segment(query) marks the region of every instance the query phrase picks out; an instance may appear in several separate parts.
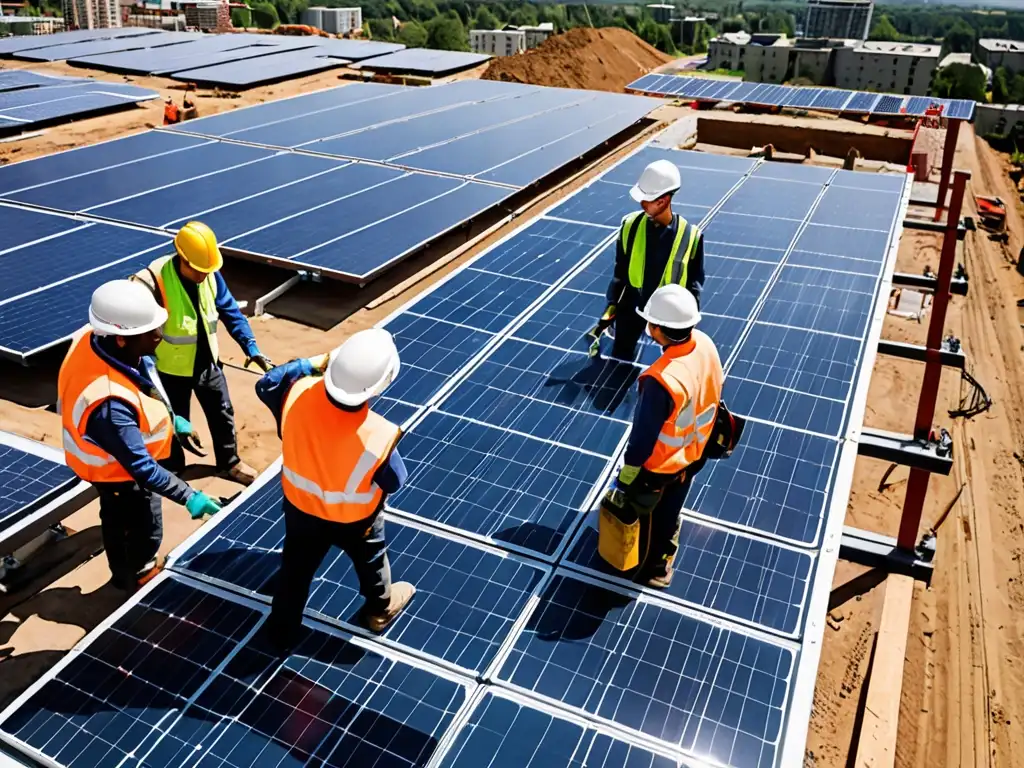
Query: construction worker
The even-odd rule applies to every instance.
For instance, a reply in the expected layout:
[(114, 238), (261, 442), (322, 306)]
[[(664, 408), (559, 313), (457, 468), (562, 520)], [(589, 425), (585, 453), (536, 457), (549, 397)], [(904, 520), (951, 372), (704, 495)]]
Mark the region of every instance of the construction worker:
[(268, 622), (269, 639), (284, 652), (296, 642), (312, 579), (332, 545), (339, 547), (351, 558), (365, 602), (362, 613), (368, 628), (381, 633), (410, 601), (416, 589), (406, 581), (392, 584), (384, 533), (383, 505), (386, 495), (398, 491), (408, 475), (396, 447), (401, 433), (398, 427), (369, 409), (369, 399), (381, 394), (397, 375), (401, 363), (393, 339), (387, 331), (375, 328), (358, 332), (330, 354), (291, 362), (267, 373), (256, 386), (257, 395), (275, 415), (283, 444), (283, 504), (286, 530), (279, 578)]
[(179, 107), (174, 103), (171, 97), (167, 97), (165, 100), (163, 125), (170, 125), (175, 124), (181, 121), (181, 115)]
[(156, 556), (162, 540), (161, 496), (185, 506), (194, 520), (218, 511), (220, 504), (161, 467), (158, 462), (168, 458), (174, 438), (189, 439), (194, 435), (189, 421), (171, 413), (151, 357), (160, 342), (167, 313), (141, 284), (120, 279), (102, 285), (93, 293), (89, 313), (89, 326), (75, 338), (58, 374), (58, 408), (62, 421), (66, 463), (78, 477), (94, 485), (99, 495), (102, 538), (114, 585), (131, 591), (159, 571)]
[(704, 450), (711, 436), (721, 398), (724, 374), (717, 350), (711, 339), (695, 328), (701, 319), (695, 296), (680, 285), (670, 284), (655, 291), (640, 314), (650, 336), (663, 348), (662, 356), (640, 375), (638, 400), (621, 471), (601, 506), (618, 510), (628, 506), (639, 514), (639, 559), (633, 578), (655, 588), (668, 588), (672, 578), (672, 566), (678, 547), (683, 504), (694, 476), (704, 464)]
[[(218, 470), (227, 477), (244, 485), (252, 484), (257, 472), (238, 457), (233, 408), (219, 356), (217, 333), (218, 320), (223, 320), (229, 333), (247, 355), (246, 364), (254, 363), (267, 372), (273, 365), (260, 351), (251, 329), (219, 271), (224, 262), (214, 234), (205, 224), (193, 221), (181, 227), (174, 240), (176, 255), (160, 257), (134, 277), (151, 289), (160, 304), (168, 310), (168, 318), (163, 329), (163, 339), (156, 351), (156, 363), (174, 412), (188, 420), (194, 391), (208, 422)], [(178, 474), (185, 468), (185, 458), (181, 446), (176, 444), (167, 466)]]
[(593, 332), (596, 339), (604, 329), (614, 324), (615, 337), (612, 356), (629, 361), (634, 358), (636, 346), (644, 330), (644, 323), (635, 310), (645, 305), (658, 287), (673, 283), (686, 287), (698, 301), (705, 277), (703, 236), (699, 228), (672, 212), (672, 198), (681, 186), (680, 170), (669, 160), (657, 160), (648, 165), (630, 191), (631, 198), (641, 205), (642, 210), (623, 217), (618, 239), (614, 273), (607, 290), (607, 307)]

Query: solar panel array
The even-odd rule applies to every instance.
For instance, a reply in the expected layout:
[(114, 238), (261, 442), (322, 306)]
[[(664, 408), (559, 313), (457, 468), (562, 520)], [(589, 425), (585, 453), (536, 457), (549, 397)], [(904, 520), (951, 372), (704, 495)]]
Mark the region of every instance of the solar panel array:
[(479, 65), (491, 58), (489, 54), (439, 50), (419, 49), (408, 49), (368, 60), (360, 65), (361, 69), (379, 72), (419, 74), (434, 76), (441, 76), (465, 70)]
[(832, 88), (780, 85), (652, 73), (643, 76), (627, 86), (627, 90), (651, 95), (674, 96), (698, 100), (738, 102), (766, 106), (805, 108), (826, 111), (884, 115), (924, 116), (927, 110), (935, 106), (943, 107), (942, 116), (953, 119), (972, 120), (976, 102), (969, 100), (873, 93)]
[(59, 499), (78, 495), (85, 490), (71, 471), (64, 465), (60, 451), (0, 430), (0, 556), (11, 552), (6, 543), (24, 532), (49, 511), (48, 507)]
[[(393, 333), (403, 359), (403, 373), (374, 407), (404, 428), (401, 452), (410, 472), (407, 486), (389, 498), (386, 512), (392, 574), (418, 585), (413, 603), (379, 639), (360, 627), (358, 584), (345, 555), (330, 556), (316, 575), (307, 608), (308, 634), (295, 655), (270, 662), (257, 629), (273, 591), (283, 538), (279, 463), (171, 556), (172, 571), (0, 717), (0, 727), (10, 741), (59, 765), (114, 766), (128, 756), (151, 768), (209, 761), (233, 766), (302, 764), (313, 758), (332, 765), (544, 766), (683, 766), (695, 759), (735, 766), (790, 766), (802, 760), (821, 635), (870, 371), (871, 348), (878, 338), (907, 188), (906, 178), (807, 168), (646, 147), (479, 256), (382, 323)], [(630, 583), (609, 572), (595, 556), (594, 506), (624, 452), (639, 372), (659, 351), (645, 341), (635, 362), (588, 358), (585, 331), (602, 310), (619, 218), (633, 208), (627, 191), (645, 164), (668, 158), (682, 169), (681, 211), (705, 226), (707, 279), (702, 300), (703, 327), (717, 342), (727, 369), (726, 401), (751, 420), (737, 453), (698, 474), (685, 509), (676, 580), (665, 593)]]
[(0, 71), (0, 133), (14, 133), (41, 126), (59, 120), (116, 110), (159, 97), (156, 92), (125, 83), (110, 83), (83, 78), (55, 77), (23, 70)]
[[(444, 233), (481, 214), (628, 129), (650, 111), (653, 99), (480, 81), (468, 81), (421, 89), (375, 84), (356, 84), (194, 120), (175, 130), (153, 131), (0, 168), (0, 229), (10, 239), (0, 250), (7, 278), (0, 294), (0, 351), (20, 357), (68, 338), (84, 321), (89, 292), (106, 279), (128, 276), (166, 250), (167, 236), (193, 218), (211, 225), (222, 245), (237, 253), (295, 269), (307, 269), (351, 282), (364, 283)], [(107, 248), (82, 248), (81, 240), (115, 239)]]

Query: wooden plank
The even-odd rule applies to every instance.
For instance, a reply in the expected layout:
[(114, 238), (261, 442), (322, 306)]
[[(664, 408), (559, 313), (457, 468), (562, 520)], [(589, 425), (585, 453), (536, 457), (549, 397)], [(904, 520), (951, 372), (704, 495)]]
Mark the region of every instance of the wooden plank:
[(874, 656), (869, 680), (861, 731), (856, 753), (856, 768), (893, 768), (895, 761), (900, 702), (914, 588), (914, 578), (898, 575), (888, 575), (886, 582), (886, 589), (880, 626), (876, 639)]

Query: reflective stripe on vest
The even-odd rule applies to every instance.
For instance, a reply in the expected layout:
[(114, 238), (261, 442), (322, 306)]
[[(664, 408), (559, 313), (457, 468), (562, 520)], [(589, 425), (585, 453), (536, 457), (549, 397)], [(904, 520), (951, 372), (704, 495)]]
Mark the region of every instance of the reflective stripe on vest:
[(199, 304), (198, 313), (182, 284), (174, 263), (175, 257), (168, 256), (155, 260), (149, 268), (156, 278), (163, 306), (168, 310), (168, 318), (163, 328), (164, 337), (155, 354), (158, 370), (169, 375), (190, 377), (194, 373), (196, 349), (199, 339), (200, 321), (204, 324), (213, 361), (219, 360), (217, 333), (219, 315), (216, 305), (215, 277), (211, 275), (197, 285)]
[(82, 479), (92, 483), (132, 481), (130, 473), (111, 455), (92, 442), (85, 433), (90, 415), (105, 400), (115, 398), (131, 406), (138, 416), (140, 432), (147, 450), (154, 459), (161, 460), (169, 457), (173, 438), (170, 412), (163, 402), (138, 389), (132, 380), (105, 362), (91, 347), (91, 331), (86, 331), (75, 339), (62, 365), (58, 380), (58, 408), (62, 421), (62, 441), (68, 466)]
[[(647, 245), (646, 241), (648, 218), (642, 211), (624, 216), (619, 236), (624, 252), (629, 254), (628, 276), (630, 285), (639, 290), (643, 287)], [(686, 287), (688, 272), (688, 264), (694, 253), (701, 234), (697, 226), (688, 224), (682, 217), (678, 217), (676, 233), (659, 287), (670, 284), (678, 284)], [(685, 237), (687, 243), (681, 257), (677, 259)]]
[(673, 401), (673, 410), (660, 432), (652, 454), (644, 464), (649, 471), (662, 474), (676, 474), (700, 459), (712, 432), (721, 396), (724, 375), (717, 351), (710, 337), (695, 329), (689, 342), (667, 348), (659, 360), (641, 374), (641, 378), (652, 377), (668, 392)]
[(345, 411), (329, 401), (322, 377), (307, 377), (295, 383), (286, 397), (281, 422), (283, 462), (282, 485), (286, 498), (302, 512), (336, 522), (352, 522), (367, 518), (379, 509), (385, 495), (373, 479), (376, 472), (388, 459), (400, 435), (398, 427), (365, 407), (358, 411)]

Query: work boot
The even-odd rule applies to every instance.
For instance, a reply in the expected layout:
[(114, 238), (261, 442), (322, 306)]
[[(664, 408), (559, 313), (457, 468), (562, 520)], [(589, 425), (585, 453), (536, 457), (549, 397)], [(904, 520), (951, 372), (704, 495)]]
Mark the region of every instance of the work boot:
[(380, 614), (366, 616), (366, 623), (370, 630), (378, 634), (384, 631), (409, 603), (416, 591), (413, 584), (406, 582), (398, 582), (392, 584), (390, 602), (386, 610)]
[(258, 475), (255, 469), (240, 460), (224, 473), (228, 478), (244, 486), (249, 486), (254, 482)]

